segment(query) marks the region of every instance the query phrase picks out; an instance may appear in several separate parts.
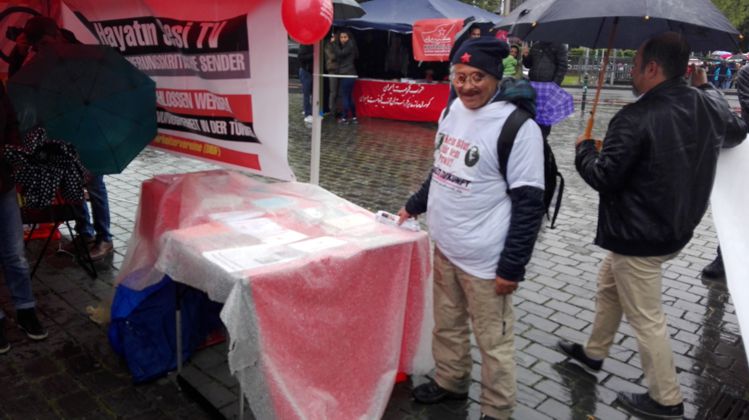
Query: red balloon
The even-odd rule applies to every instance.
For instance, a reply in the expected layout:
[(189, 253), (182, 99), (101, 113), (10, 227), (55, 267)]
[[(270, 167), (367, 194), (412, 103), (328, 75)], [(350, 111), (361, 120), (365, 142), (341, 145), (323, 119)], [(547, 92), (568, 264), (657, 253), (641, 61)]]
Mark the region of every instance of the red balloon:
[(332, 0), (282, 0), (282, 20), (285, 27), (290, 36), (301, 44), (312, 44), (322, 39), (329, 32), (333, 19), (333, 9)]

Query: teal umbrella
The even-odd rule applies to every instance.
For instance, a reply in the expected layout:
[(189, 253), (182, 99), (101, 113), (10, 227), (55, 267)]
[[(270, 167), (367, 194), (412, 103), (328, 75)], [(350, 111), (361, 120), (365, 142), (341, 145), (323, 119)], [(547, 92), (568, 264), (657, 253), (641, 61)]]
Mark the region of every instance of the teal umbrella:
[(107, 174), (120, 173), (157, 134), (155, 83), (132, 65), (112, 48), (99, 45), (57, 44), (45, 47), (8, 81), (8, 92), (18, 116), (21, 130), (25, 131), (37, 125), (45, 127), (50, 136), (74, 144), (85, 167), (94, 174)]

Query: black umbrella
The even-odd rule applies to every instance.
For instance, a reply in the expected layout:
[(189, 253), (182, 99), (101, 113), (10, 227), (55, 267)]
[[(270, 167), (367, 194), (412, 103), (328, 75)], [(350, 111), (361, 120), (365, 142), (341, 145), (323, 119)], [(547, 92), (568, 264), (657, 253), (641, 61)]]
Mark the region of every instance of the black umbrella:
[[(635, 49), (652, 36), (669, 31), (681, 33), (694, 51), (721, 49), (734, 51), (739, 49), (740, 34), (720, 11), (708, 0), (565, 0), (528, 0), (507, 16), (497, 28), (508, 30), (512, 34), (528, 41), (552, 41), (593, 48), (626, 48)], [(608, 41), (613, 31), (614, 36)]]
[(590, 137), (611, 48), (623, 48), (636, 49), (646, 40), (658, 34), (670, 31), (682, 34), (693, 50), (725, 49), (737, 50), (740, 34), (709, 0), (596, 0), (528, 0), (512, 12), (497, 28), (508, 30), (510, 34), (528, 41), (549, 41), (596, 48), (607, 48), (599, 75), (597, 91), (585, 133), (585, 137)]

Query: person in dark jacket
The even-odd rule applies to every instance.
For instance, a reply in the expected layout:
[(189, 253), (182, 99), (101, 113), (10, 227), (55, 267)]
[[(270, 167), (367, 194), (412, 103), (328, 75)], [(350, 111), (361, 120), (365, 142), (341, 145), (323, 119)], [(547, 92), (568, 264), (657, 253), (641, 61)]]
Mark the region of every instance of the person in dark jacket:
[[(37, 318), (28, 262), (25, 256), (24, 236), (22, 220), (16, 194), (15, 183), (11, 177), (9, 164), (5, 159), (2, 150), (6, 145), (17, 144), (19, 140), (18, 125), (14, 112), (2, 84), (0, 82), (0, 265), (2, 269), (4, 281), (10, 292), (11, 297), (16, 309), (16, 324), (33, 340), (42, 340), (47, 337), (48, 333)], [(0, 354), (7, 353), (10, 349), (10, 345), (5, 335), (5, 314), (0, 309)]]
[[(75, 229), (79, 234), (75, 240), (88, 249), (88, 257), (93, 261), (98, 261), (114, 254), (113, 239), (110, 228), (110, 215), (108, 195), (103, 175), (92, 175), (85, 185), (91, 202), (91, 212), (85, 203), (77, 209)], [(54, 19), (44, 16), (36, 16), (26, 22), (22, 36), (26, 44), (22, 56), (15, 59), (22, 65), (33, 59), (33, 55), (40, 49), (48, 45), (61, 44), (81, 44), (71, 32), (59, 27)], [(79, 248), (71, 242), (60, 249), (65, 252), (72, 253)], [(11, 76), (22, 67), (11, 66), (10, 71)], [(93, 225), (90, 219), (93, 213)]]
[[(553, 82), (561, 86), (568, 68), (568, 54), (567, 47), (563, 44), (541, 41), (534, 43), (530, 49), (523, 52), (522, 64), (529, 69), (528, 79), (532, 81), (543, 82)], [(544, 125), (540, 125), (545, 140), (551, 132), (551, 126)]]
[[(735, 82), (743, 120), (749, 125), (749, 63), (739, 69), (735, 77)], [(703, 277), (713, 280), (718, 280), (725, 281), (725, 271), (720, 246), (717, 249), (717, 257), (702, 270)]]
[[(328, 41), (324, 46), (325, 64), (325, 72), (332, 75), (338, 75), (338, 64), (335, 53), (334, 45), (338, 43), (338, 35), (333, 31)], [(328, 104), (330, 111), (336, 118), (338, 114), (338, 109), (337, 104), (339, 96), (339, 79), (336, 77), (329, 77), (329, 89)]]
[(638, 50), (631, 73), (634, 91), (639, 97), (637, 101), (624, 107), (611, 120), (600, 153), (593, 140), (580, 135), (576, 145), (576, 167), (582, 178), (600, 194), (599, 217), (595, 243), (608, 251), (599, 271), (595, 318), (590, 337), (585, 345), (560, 340), (559, 346), (562, 351), (591, 370), (600, 370), (612, 344), (623, 315), (627, 317), (638, 341), (642, 366), (649, 391), (641, 394), (620, 392), (618, 400), (630, 410), (653, 417), (670, 418), (683, 416), (683, 399), (674, 365), (667, 325), (661, 302), (661, 268), (663, 263), (677, 256), (682, 248), (688, 243), (706, 211), (721, 147), (738, 144), (746, 135), (746, 124), (734, 114), (721, 94), (706, 84), (696, 88), (688, 86), (682, 77), (686, 71), (690, 48), (680, 34), (666, 32), (647, 41)]
[[(435, 380), (414, 389), (413, 396), (417, 402), (429, 404), (449, 399), (466, 399), (471, 381), (472, 361), (470, 351), (469, 317), (482, 356), (481, 409), (485, 418), (508, 419), (515, 404), (516, 390), (515, 375), (512, 294), (524, 278), (525, 266), (530, 259), (543, 217), (544, 175), (543, 137), (536, 123), (529, 118), (519, 129), (507, 165), (506, 180), (499, 170), (497, 142), (503, 126), (516, 107), (498, 87), (503, 74), (502, 61), (510, 52), (507, 44), (491, 36), (465, 40), (452, 59), (451, 80), (457, 97), (443, 113), (438, 126), (434, 166), (429, 177), (398, 213), (400, 223), (413, 216), (426, 212), (431, 236), (434, 243), (434, 293), (435, 325), (432, 351), (436, 364)], [(532, 97), (532, 88), (528, 86), (527, 90)]]
[(311, 45), (299, 45), (298, 58), (299, 68), (298, 72), (300, 83), (302, 87), (303, 97), (303, 102), (304, 122), (310, 124), (312, 123), (312, 89), (313, 46)]
[(349, 31), (344, 29), (339, 34), (339, 42), (333, 44), (333, 48), (338, 64), (338, 74), (348, 76), (340, 79), (339, 89), (343, 104), (342, 116), (338, 123), (347, 124), (348, 122), (357, 123), (358, 121), (356, 116), (355, 103), (353, 96), (353, 89), (357, 75), (357, 71), (355, 65), (355, 61), (358, 57), (358, 49), (355, 40)]

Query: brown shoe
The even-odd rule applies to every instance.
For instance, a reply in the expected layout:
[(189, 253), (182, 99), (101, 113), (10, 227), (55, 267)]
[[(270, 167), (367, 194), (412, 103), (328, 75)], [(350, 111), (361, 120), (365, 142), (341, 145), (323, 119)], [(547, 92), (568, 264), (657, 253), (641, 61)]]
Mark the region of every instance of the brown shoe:
[(113, 243), (106, 241), (99, 241), (89, 250), (90, 256), (91, 261), (98, 261), (113, 253)]
[(96, 241), (94, 237), (86, 235), (77, 235), (73, 240), (61, 245), (57, 252), (64, 252), (73, 255), (77, 255), (77, 252), (82, 251), (93, 246)]

